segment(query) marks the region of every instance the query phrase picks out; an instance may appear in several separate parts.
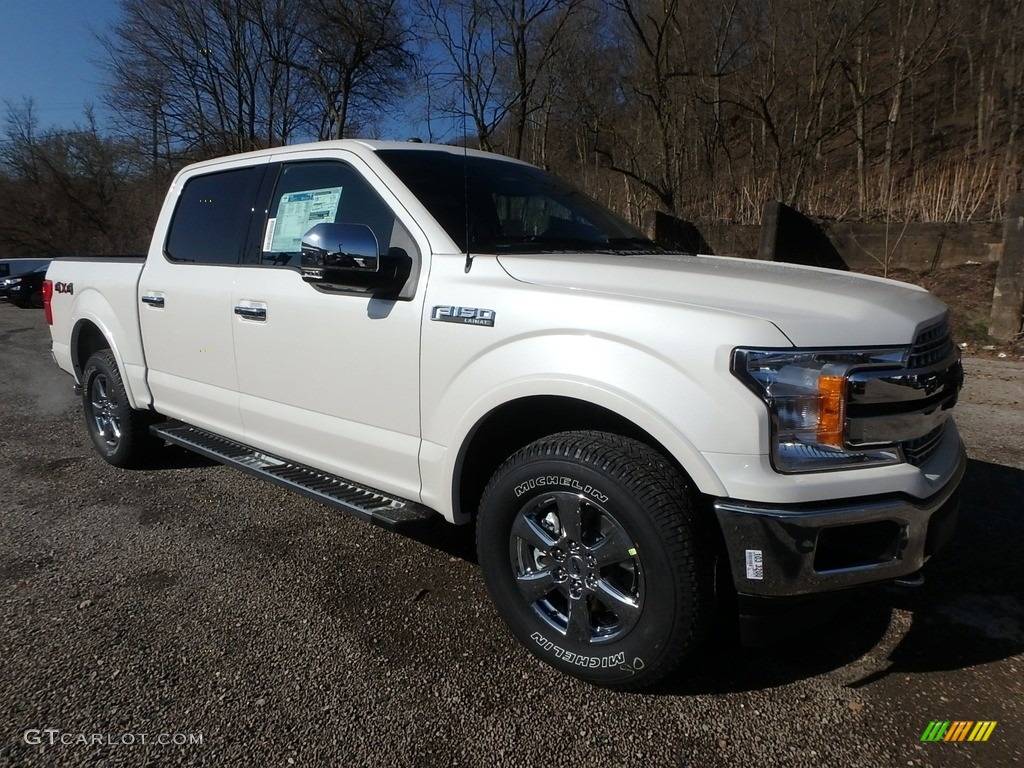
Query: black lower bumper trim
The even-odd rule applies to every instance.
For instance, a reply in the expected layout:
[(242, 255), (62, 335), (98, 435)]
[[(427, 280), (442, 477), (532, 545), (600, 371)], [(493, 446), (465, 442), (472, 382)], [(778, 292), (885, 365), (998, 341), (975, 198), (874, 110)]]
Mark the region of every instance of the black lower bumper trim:
[(966, 467), (966, 455), (961, 451), (955, 472), (940, 492), (928, 500), (918, 501), (900, 497), (876, 497), (827, 505), (791, 507), (719, 500), (713, 504), (724, 537), (734, 584), (739, 594), (763, 597), (807, 595), (893, 580), (916, 572), (951, 538), (958, 510), (958, 488)]

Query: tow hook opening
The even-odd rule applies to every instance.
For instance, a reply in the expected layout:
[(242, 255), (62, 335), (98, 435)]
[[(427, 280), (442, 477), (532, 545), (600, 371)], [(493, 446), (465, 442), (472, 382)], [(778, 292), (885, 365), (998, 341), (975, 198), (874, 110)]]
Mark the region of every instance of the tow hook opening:
[(814, 569), (819, 573), (881, 564), (896, 560), (903, 537), (903, 527), (898, 522), (890, 520), (878, 521), (826, 528), (819, 532), (814, 557)]

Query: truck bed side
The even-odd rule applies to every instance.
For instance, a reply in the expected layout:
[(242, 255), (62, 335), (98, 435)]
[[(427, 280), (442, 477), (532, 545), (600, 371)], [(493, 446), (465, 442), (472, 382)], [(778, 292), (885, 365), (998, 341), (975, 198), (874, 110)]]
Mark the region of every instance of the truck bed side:
[(145, 257), (70, 257), (54, 259), (45, 277), (53, 283), (52, 308), (52, 353), (58, 365), (81, 383), (81, 373), (87, 359), (97, 349), (110, 348), (123, 374), (129, 400), (133, 408), (144, 409), (150, 405), (151, 397), (146, 381), (146, 368), (139, 323), (138, 302), (138, 285)]

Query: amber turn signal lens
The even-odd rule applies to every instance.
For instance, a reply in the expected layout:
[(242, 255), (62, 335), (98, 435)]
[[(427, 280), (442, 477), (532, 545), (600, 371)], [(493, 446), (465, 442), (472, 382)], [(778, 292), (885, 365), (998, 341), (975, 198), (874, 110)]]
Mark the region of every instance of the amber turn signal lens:
[(829, 375), (821, 375), (819, 379), (819, 392), (820, 398), (819, 421), (817, 436), (819, 443), (838, 448), (843, 448), (843, 439), (845, 415), (845, 377)]

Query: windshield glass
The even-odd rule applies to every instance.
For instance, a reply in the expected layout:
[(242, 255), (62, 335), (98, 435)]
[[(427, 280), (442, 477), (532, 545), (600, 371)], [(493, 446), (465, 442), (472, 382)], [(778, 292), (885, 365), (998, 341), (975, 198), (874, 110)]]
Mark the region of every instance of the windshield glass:
[(416, 196), (462, 250), (495, 253), (526, 253), (548, 251), (585, 251), (649, 250), (657, 247), (643, 233), (567, 183), (536, 167), (498, 159), (433, 150), (397, 149), (377, 151), (379, 156)]

